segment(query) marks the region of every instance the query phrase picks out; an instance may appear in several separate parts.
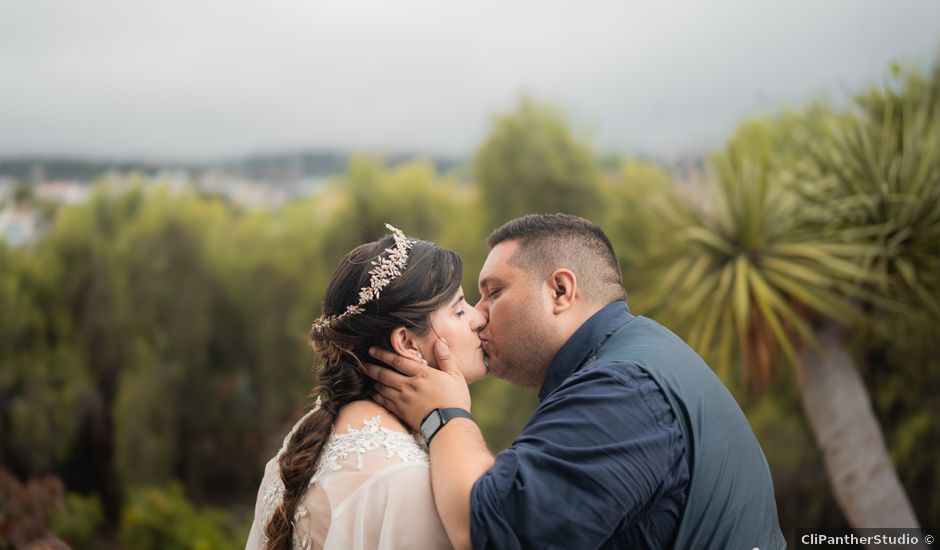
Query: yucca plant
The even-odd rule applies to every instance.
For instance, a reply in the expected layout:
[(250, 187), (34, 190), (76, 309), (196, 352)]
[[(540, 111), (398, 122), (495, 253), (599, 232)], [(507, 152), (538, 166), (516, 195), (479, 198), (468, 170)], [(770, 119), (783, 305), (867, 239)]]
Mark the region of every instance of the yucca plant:
[[(940, 59), (928, 80), (915, 75), (898, 78), (897, 88), (870, 92), (858, 98), (857, 109), (844, 119), (832, 123), (826, 136), (813, 149), (813, 158), (822, 178), (808, 188), (807, 198), (830, 211), (827, 227), (854, 234), (862, 241), (880, 248), (865, 266), (879, 282), (872, 289), (874, 297), (864, 302), (866, 317), (876, 333), (913, 343), (929, 340), (932, 336), (910, 338), (911, 334), (933, 329), (940, 320), (940, 133)], [(804, 389), (804, 406), (819, 440), (836, 496), (851, 524), (860, 526), (917, 524), (909, 504), (881, 472), (888, 466), (880, 456), (857, 456), (866, 443), (866, 433), (878, 428), (871, 416), (860, 417), (850, 429), (833, 427), (824, 420), (847, 402), (861, 399), (860, 393), (844, 388), (831, 376), (841, 366), (830, 356), (808, 354), (806, 372), (813, 376), (812, 366), (819, 370), (819, 383)]]
[[(859, 216), (852, 207), (875, 199), (847, 191), (846, 184), (857, 181), (856, 172), (836, 172), (833, 167), (868, 160), (854, 157), (863, 151), (891, 148), (873, 140), (876, 126), (870, 118), (829, 116), (824, 108), (813, 108), (803, 115), (746, 123), (712, 161), (716, 184), (712, 204), (696, 210), (677, 209), (691, 213), (675, 228), (682, 241), (681, 254), (639, 301), (641, 307), (677, 330), (726, 376), (736, 364), (746, 387), (757, 391), (768, 388), (775, 366), (795, 367), (807, 417), (823, 455), (834, 493), (851, 526), (917, 526), (917, 520), (893, 467), (865, 385), (845, 345), (852, 331), (869, 330), (874, 310), (903, 316), (906, 300), (884, 290), (897, 287), (897, 277), (912, 281), (893, 254), (905, 241), (897, 214), (886, 208), (882, 216)], [(890, 172), (911, 143), (934, 138), (914, 133), (894, 142), (901, 149), (896, 160), (881, 158)], [(896, 208), (916, 210), (911, 219), (931, 219), (929, 214), (911, 206), (917, 199), (909, 196)], [(828, 123), (841, 130), (819, 144)], [(918, 193), (931, 186), (921, 177), (914, 186)], [(897, 128), (879, 128), (882, 133), (898, 134)], [(931, 231), (909, 225), (907, 232)], [(923, 167), (904, 169), (920, 175)], [(807, 193), (815, 193), (816, 200), (808, 200)], [(820, 146), (831, 148), (821, 155)]]
[[(884, 247), (873, 267), (883, 278), (884, 285), (878, 290), (884, 295), (902, 301), (935, 319), (940, 318), (940, 137), (940, 58), (927, 80), (917, 74), (903, 75), (896, 71), (898, 89), (871, 91), (858, 98), (856, 113), (841, 122), (830, 125), (828, 135), (811, 150), (815, 163), (820, 168), (823, 179), (809, 184), (805, 197), (825, 205), (830, 210), (829, 225), (844, 228), (880, 228), (876, 233), (868, 235), (869, 241)], [(892, 323), (905, 322), (905, 317), (893, 317), (890, 311), (876, 311), (887, 316)]]

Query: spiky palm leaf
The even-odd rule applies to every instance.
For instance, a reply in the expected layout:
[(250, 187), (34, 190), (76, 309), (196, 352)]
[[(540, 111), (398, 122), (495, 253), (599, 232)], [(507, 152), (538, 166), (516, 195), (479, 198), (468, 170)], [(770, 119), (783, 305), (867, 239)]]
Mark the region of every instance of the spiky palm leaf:
[(813, 149), (814, 157), (826, 178), (808, 195), (831, 206), (830, 224), (847, 229), (854, 227), (880, 227), (881, 231), (867, 236), (869, 242), (882, 246), (882, 252), (873, 266), (882, 276), (882, 293), (932, 313), (936, 317), (940, 316), (940, 151), (940, 60), (928, 81), (914, 74), (902, 79), (900, 90), (873, 91), (858, 98), (859, 112), (830, 126), (829, 135)]
[(867, 296), (864, 285), (877, 283), (879, 278), (864, 267), (879, 251), (867, 238), (834, 230), (822, 232), (811, 230), (812, 213), (806, 210), (792, 186), (797, 171), (784, 165), (795, 159), (780, 148), (793, 146), (782, 143), (772, 123), (764, 121), (744, 125), (723, 153), (712, 159), (717, 181), (713, 204), (687, 216), (676, 232), (684, 241), (683, 252), (642, 300), (642, 306), (684, 335), (691, 346), (716, 363), (721, 374), (728, 374), (736, 338), (741, 357), (742, 374), (752, 385), (760, 387), (769, 380), (771, 366), (780, 353), (794, 364), (799, 343), (813, 343), (811, 319), (815, 315), (849, 322), (858, 316), (857, 301)]

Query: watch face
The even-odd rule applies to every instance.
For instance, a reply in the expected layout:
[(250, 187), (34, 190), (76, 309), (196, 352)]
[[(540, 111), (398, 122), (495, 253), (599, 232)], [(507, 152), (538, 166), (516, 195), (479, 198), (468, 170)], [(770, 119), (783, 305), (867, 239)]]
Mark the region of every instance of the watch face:
[(421, 430), (426, 440), (429, 440), (442, 425), (441, 419), (439, 411), (435, 409), (425, 420), (421, 426)]

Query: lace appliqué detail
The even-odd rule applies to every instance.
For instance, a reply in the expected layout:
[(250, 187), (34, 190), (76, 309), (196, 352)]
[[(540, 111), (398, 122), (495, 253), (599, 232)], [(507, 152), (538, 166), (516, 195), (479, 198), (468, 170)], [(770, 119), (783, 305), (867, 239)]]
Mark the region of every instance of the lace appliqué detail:
[(279, 475), (273, 482), (267, 486), (262, 496), (262, 505), (263, 513), (261, 517), (261, 530), (266, 527), (274, 511), (280, 504), (283, 498), (285, 487)]
[[(404, 463), (414, 463), (429, 464), (427, 446), (415, 436), (381, 427), (381, 416), (379, 415), (365, 421), (362, 430), (357, 430), (347, 425), (347, 432), (343, 434), (333, 433), (324, 448), (316, 473), (312, 477), (308, 485), (312, 484), (325, 473), (342, 469), (340, 462), (345, 460), (355, 452), (357, 469), (363, 468), (363, 453), (370, 452), (384, 447), (386, 458), (396, 457)], [(263, 492), (261, 498), (263, 512), (261, 516), (262, 544), (266, 544), (267, 538), (263, 532), (274, 512), (281, 503), (284, 495), (285, 487), (278, 469), (276, 475)], [(308, 534), (300, 534), (296, 526), (293, 531), (292, 546), (295, 550), (310, 550), (311, 542)], [(305, 415), (286, 436), (282, 446), (275, 457), (275, 463), (284, 452), (296, 428), (311, 414), (320, 407), (316, 407)], [(299, 501), (294, 516), (295, 522), (307, 516), (309, 512), (303, 503)]]
[(356, 457), (356, 469), (363, 468), (363, 454), (384, 448), (387, 458), (396, 457), (404, 463), (412, 463), (429, 464), (427, 447), (414, 436), (406, 433), (381, 428), (381, 415), (365, 420), (362, 430), (357, 430), (347, 425), (347, 432), (343, 434), (334, 434), (325, 447), (316, 473), (310, 480), (311, 485), (325, 473), (342, 469), (342, 462), (348, 459), (354, 453)]

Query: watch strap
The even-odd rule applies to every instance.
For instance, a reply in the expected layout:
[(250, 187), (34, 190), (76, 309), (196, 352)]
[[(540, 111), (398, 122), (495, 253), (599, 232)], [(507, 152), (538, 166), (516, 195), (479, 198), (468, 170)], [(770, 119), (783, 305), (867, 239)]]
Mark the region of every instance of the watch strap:
[(473, 421), (473, 418), (470, 412), (464, 409), (460, 408), (441, 408), (440, 411), (441, 417), (443, 424), (446, 424), (447, 422), (456, 418), (467, 418)]
[(453, 408), (441, 408), (432, 410), (422, 423), (423, 426), (431, 416), (437, 414), (440, 421), (439, 424), (433, 432), (429, 434), (425, 433), (425, 442), (429, 445), (433, 437), (450, 421), (457, 418), (466, 418), (473, 420), (471, 413), (464, 409), (451, 407)]

